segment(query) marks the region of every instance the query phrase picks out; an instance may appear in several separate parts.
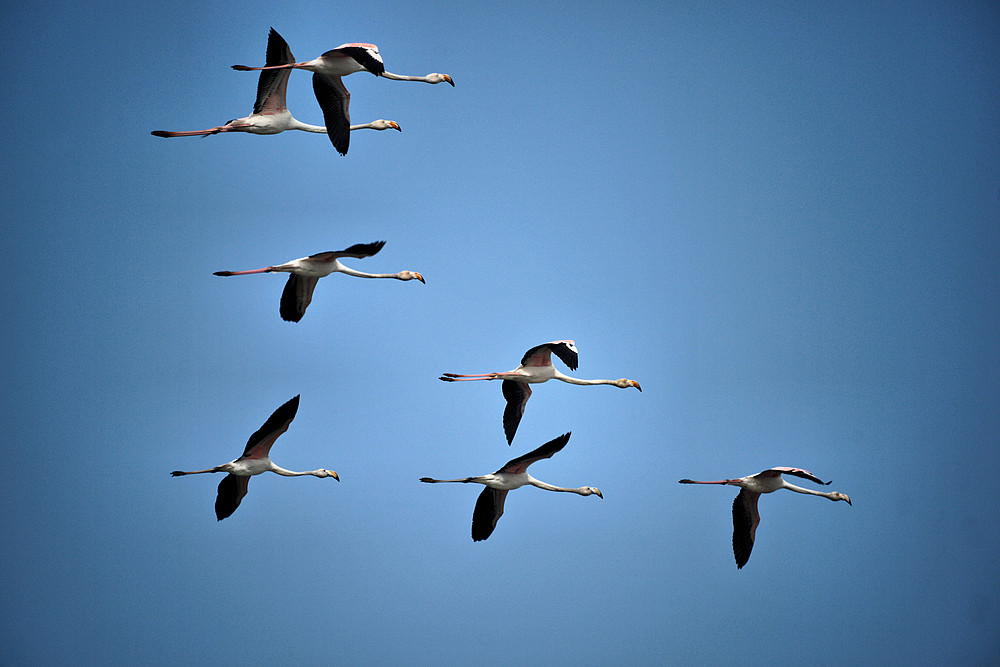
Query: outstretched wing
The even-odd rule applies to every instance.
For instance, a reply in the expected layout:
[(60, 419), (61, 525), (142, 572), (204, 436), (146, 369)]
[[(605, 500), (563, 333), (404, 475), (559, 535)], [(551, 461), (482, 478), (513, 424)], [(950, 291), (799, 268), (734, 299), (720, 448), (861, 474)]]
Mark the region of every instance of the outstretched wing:
[(502, 380), (502, 387), (503, 395), (507, 402), (503, 417), (503, 425), (508, 445), (511, 444), (525, 409), (528, 399), (532, 392), (528, 384), (512, 380)]
[(516, 458), (508, 462), (497, 472), (516, 473), (524, 473), (530, 465), (536, 461), (543, 459), (552, 457), (555, 453), (561, 450), (568, 442), (572, 432), (568, 432), (542, 445), (536, 449), (526, 454)]
[(304, 315), (308, 306), (311, 302), (314, 290), (320, 278), (304, 276), (292, 273), (288, 278), (281, 297), (279, 312), (282, 319), (286, 321), (299, 322)]
[(521, 361), (522, 366), (546, 366), (551, 364), (551, 353), (555, 353), (570, 369), (575, 371), (578, 366), (578, 353), (573, 340), (565, 340), (548, 342), (530, 349), (526, 352)]
[(372, 243), (355, 244), (344, 250), (338, 251), (328, 251), (311, 255), (307, 258), (311, 260), (327, 262), (340, 258), (364, 258), (372, 256), (378, 253), (385, 245), (385, 241), (370, 242)]
[(248, 489), (249, 476), (241, 476), (229, 474), (220, 481), (215, 505), (216, 519), (220, 521), (232, 515), (240, 504)]
[(297, 412), (300, 396), (296, 395), (273, 412), (267, 420), (249, 439), (244, 452), (242, 458), (260, 459), (268, 456), (270, 450), (276, 439), (288, 429)]
[(496, 489), (486, 486), (479, 496), (474, 510), (471, 534), (474, 541), (486, 540), (492, 533), (499, 519), (503, 513), (505, 499), (508, 491)]
[(786, 474), (795, 476), (809, 480), (822, 485), (828, 485), (832, 482), (824, 482), (806, 470), (789, 467), (774, 467), (761, 473), (761, 475), (766, 475), (767, 473), (776, 474)]
[(342, 155), (347, 155), (350, 139), (350, 119), (349, 112), (350, 94), (342, 82), (341, 77), (314, 73), (313, 78), (314, 93), (323, 113), (325, 125), (329, 137), (336, 150)]
[(376, 46), (372, 44), (360, 43), (344, 44), (323, 54), (322, 58), (334, 57), (335, 54), (341, 56), (347, 56), (354, 59), (357, 63), (367, 71), (377, 76), (383, 75), (385, 70), (383, 62)]
[[(258, 82), (256, 102), (253, 109), (254, 114), (266, 113), (271, 114), (285, 110), (286, 106), (285, 102), (287, 83), (292, 69), (282, 69), (280, 70), (261, 70)], [(294, 59), (286, 41), (271, 27), (269, 34), (266, 56), (266, 66), (284, 65), (294, 63)]]
[(742, 489), (734, 500), (732, 509), (734, 530), (733, 535), (733, 552), (739, 570), (748, 562), (754, 543), (756, 528), (760, 520), (757, 505), (760, 494)]

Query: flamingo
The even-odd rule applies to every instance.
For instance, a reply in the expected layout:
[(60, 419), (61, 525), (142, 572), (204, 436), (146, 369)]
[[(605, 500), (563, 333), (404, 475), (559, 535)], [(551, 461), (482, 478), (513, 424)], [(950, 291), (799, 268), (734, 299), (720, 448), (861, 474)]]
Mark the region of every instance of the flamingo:
[(734, 485), (742, 488), (734, 501), (732, 510), (734, 527), (733, 538), (733, 550), (738, 569), (747, 564), (753, 547), (756, 529), (760, 521), (757, 505), (760, 495), (784, 489), (800, 493), (825, 497), (833, 501), (844, 501), (851, 505), (851, 500), (847, 495), (839, 492), (823, 492), (800, 487), (790, 484), (783, 479), (782, 474), (797, 476), (827, 486), (832, 482), (823, 482), (806, 470), (789, 467), (775, 467), (753, 475), (737, 479), (729, 479), (718, 481), (696, 481), (688, 479), (678, 480), (683, 484), (705, 484)]
[(530, 349), (524, 354), (519, 367), (511, 371), (472, 375), (462, 375), (451, 373), (444, 373), (439, 379), (446, 382), (491, 380), (502, 379), (502, 394), (507, 402), (503, 417), (503, 425), (508, 444), (511, 444), (531, 393), (530, 384), (541, 383), (554, 378), (568, 383), (580, 385), (611, 385), (621, 388), (635, 387), (641, 392), (641, 386), (635, 381), (624, 378), (614, 380), (598, 379), (586, 380), (565, 375), (556, 369), (551, 362), (551, 354), (555, 353), (571, 370), (576, 370), (578, 363), (578, 351), (573, 340), (560, 340), (542, 344)]
[(343, 265), (338, 259), (343, 258), (362, 258), (369, 257), (379, 252), (384, 245), (385, 240), (366, 244), (356, 244), (342, 251), (329, 251), (290, 261), (281, 265), (271, 266), (260, 269), (240, 271), (216, 271), (213, 275), (228, 276), (275, 272), (286, 272), (290, 274), (282, 294), (279, 311), (282, 318), (286, 321), (297, 322), (301, 320), (312, 299), (313, 292), (319, 279), (336, 272), (363, 278), (392, 278), (404, 281), (415, 280), (425, 283), (423, 276), (417, 272), (404, 270), (394, 274), (374, 274), (361, 272)]
[(310, 61), (273, 64), (268, 64), (263, 67), (251, 67), (243, 65), (232, 65), (233, 69), (240, 71), (267, 71), (301, 69), (312, 71), (314, 92), (322, 110), (329, 138), (338, 152), (345, 156), (348, 150), (350, 138), (350, 117), (349, 112), (350, 94), (342, 81), (342, 77), (362, 70), (384, 78), (403, 81), (418, 81), (434, 84), (446, 82), (454, 87), (454, 80), (447, 74), (433, 73), (423, 76), (396, 75), (385, 70), (377, 45), (365, 43), (348, 43), (335, 48)]
[[(299, 130), (308, 132), (328, 134), (326, 127), (301, 123), (293, 117), (287, 109), (285, 99), (290, 70), (278, 70), (261, 71), (258, 83), (257, 96), (252, 115), (232, 120), (223, 125), (204, 130), (175, 132), (158, 130), (150, 133), (155, 136), (162, 137), (207, 136), (225, 132), (244, 132), (263, 135), (275, 134), (288, 130)], [(266, 61), (268, 65), (280, 65), (295, 62), (286, 41), (271, 27), (268, 40)], [(401, 132), (401, 127), (394, 121), (380, 119), (365, 124), (349, 126), (349, 132), (364, 129), (381, 130), (394, 129)]]
[(504, 511), (504, 503), (508, 491), (527, 485), (550, 491), (575, 493), (584, 496), (595, 495), (603, 499), (603, 495), (600, 490), (594, 487), (566, 488), (554, 486), (535, 479), (526, 471), (533, 462), (551, 457), (566, 445), (572, 433), (566, 433), (526, 454), (511, 460), (495, 473), (481, 476), (460, 479), (442, 480), (425, 477), (419, 479), (423, 483), (477, 483), (486, 485), (477, 500), (473, 516), (471, 533), (473, 541), (484, 541), (491, 535)]
[(311, 475), (321, 478), (331, 477), (340, 482), (337, 472), (324, 469), (301, 472), (287, 470), (274, 464), (269, 457), (269, 452), (276, 439), (288, 429), (297, 412), (300, 395), (296, 396), (275, 410), (257, 432), (250, 436), (243, 454), (235, 460), (210, 469), (186, 472), (182, 471), (170, 472), (173, 477), (195, 474), (225, 472), (229, 474), (219, 483), (215, 509), (218, 522), (233, 514), (247, 493), (249, 477), (269, 471), (285, 476), (298, 476)]

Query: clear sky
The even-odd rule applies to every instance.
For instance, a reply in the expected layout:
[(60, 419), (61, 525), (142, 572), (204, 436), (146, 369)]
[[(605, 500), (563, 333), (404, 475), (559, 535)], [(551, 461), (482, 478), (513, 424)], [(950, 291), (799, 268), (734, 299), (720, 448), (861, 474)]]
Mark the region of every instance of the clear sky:
[[(727, 664), (768, 660), (817, 664), (980, 664), (1000, 662), (1000, 510), (995, 479), (1000, 441), (1000, 10), (996, 2), (752, 3), (593, 3), (518, 2), (252, 3), (13, 3), (0, 16), (7, 104), (2, 133), (4, 480), (0, 488), (0, 662), (7, 664)], [(257, 76), (228, 66), (261, 63), (271, 25), (303, 61), (345, 42), (376, 42), (390, 71), (403, 74), (448, 73), (457, 87), (348, 76), (353, 122), (395, 119), (404, 132), (355, 132), (346, 158), (316, 134), (159, 139), (149, 131), (205, 129), (251, 112)], [(499, 383), (445, 384), (437, 375), (508, 370), (535, 344), (568, 337), (580, 350), (579, 378), (635, 378), (644, 391), (550, 383), (536, 387), (512, 447), (504, 443)], [(257, 268), (377, 239), (388, 242), (378, 255), (350, 264), (371, 272), (421, 271), (428, 284), (324, 277), (303, 321), (291, 325), (277, 316), (284, 275), (215, 278), (213, 270)], [(299, 415), (271, 453), (284, 468), (337, 470), (343, 481), (261, 475), (234, 516), (217, 523), (212, 509), (219, 476), (169, 477), (231, 461), (275, 407), (301, 393)], [(785, 492), (764, 496), (754, 555), (738, 572), (731, 550), (733, 488), (681, 486), (677, 480), (741, 477), (774, 466), (805, 467), (854, 499), (853, 506)], [(418, 478), (482, 475), (568, 430), (574, 434), (563, 452), (532, 467), (533, 475), (557, 486), (598, 486), (605, 499), (522, 489), (511, 493), (491, 539), (473, 544), (469, 532), (478, 485), (420, 485)], [(288, 106), (302, 122), (322, 124), (307, 72), (291, 73)]]

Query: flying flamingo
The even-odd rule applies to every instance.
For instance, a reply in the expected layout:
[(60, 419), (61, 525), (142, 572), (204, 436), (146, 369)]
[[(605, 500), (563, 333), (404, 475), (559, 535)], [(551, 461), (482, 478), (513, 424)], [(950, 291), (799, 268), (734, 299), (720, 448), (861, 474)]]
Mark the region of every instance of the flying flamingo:
[[(207, 136), (225, 132), (244, 132), (263, 135), (275, 134), (288, 130), (299, 130), (309, 132), (327, 134), (327, 128), (303, 123), (293, 118), (286, 106), (286, 91), (290, 70), (262, 70), (258, 82), (257, 97), (252, 114), (247, 117), (231, 120), (224, 125), (204, 130), (175, 132), (158, 130), (150, 133), (155, 136), (162, 137)], [(285, 40), (272, 28), (269, 34), (266, 61), (268, 65), (279, 65), (293, 63), (294, 59)], [(399, 123), (380, 119), (369, 123), (350, 126), (349, 131), (365, 129), (381, 130), (394, 129), (401, 132)]]
[(641, 387), (637, 382), (623, 378), (616, 380), (595, 379), (591, 380), (580, 379), (568, 376), (557, 370), (551, 362), (551, 354), (555, 353), (571, 370), (576, 370), (578, 363), (578, 352), (573, 340), (562, 340), (549, 342), (529, 349), (522, 358), (520, 366), (512, 371), (472, 375), (462, 375), (451, 373), (444, 373), (439, 379), (446, 382), (492, 380), (501, 379), (503, 395), (507, 402), (503, 417), (503, 424), (508, 443), (511, 444), (532, 391), (529, 384), (541, 383), (554, 378), (568, 383), (580, 385), (611, 385), (621, 388), (636, 387), (641, 393)]
[(404, 281), (415, 280), (425, 283), (423, 276), (419, 272), (406, 271), (390, 274), (376, 274), (366, 273), (349, 268), (340, 262), (340, 258), (362, 258), (369, 257), (379, 252), (384, 245), (385, 240), (366, 244), (356, 244), (342, 251), (329, 251), (290, 261), (284, 264), (246, 271), (216, 271), (213, 275), (228, 276), (275, 272), (286, 272), (290, 274), (282, 294), (279, 311), (283, 320), (295, 322), (300, 321), (312, 299), (313, 292), (319, 279), (336, 272), (363, 278), (392, 278)]
[(314, 92), (322, 110), (329, 138), (338, 152), (345, 156), (348, 151), (350, 138), (349, 92), (342, 81), (342, 77), (362, 70), (389, 79), (405, 81), (420, 81), (432, 84), (447, 82), (454, 87), (454, 81), (449, 75), (437, 73), (420, 76), (397, 75), (386, 71), (377, 46), (365, 43), (348, 43), (326, 52), (314, 60), (295, 63), (268, 64), (263, 67), (251, 67), (243, 65), (232, 65), (233, 69), (241, 71), (267, 71), (303, 69), (312, 71)]
[(503, 513), (505, 499), (508, 491), (528, 485), (551, 491), (576, 493), (582, 496), (596, 495), (603, 499), (602, 493), (595, 487), (566, 488), (553, 486), (535, 479), (527, 472), (527, 468), (536, 461), (551, 457), (566, 445), (572, 433), (566, 433), (528, 453), (508, 462), (499, 470), (492, 474), (461, 479), (441, 480), (426, 477), (420, 478), (421, 483), (477, 483), (486, 485), (477, 501), (473, 516), (471, 535), (474, 541), (486, 540), (490, 536)]
[(215, 509), (217, 520), (221, 521), (234, 513), (247, 493), (249, 477), (269, 471), (285, 476), (297, 476), (312, 475), (320, 478), (331, 477), (339, 481), (337, 472), (323, 469), (313, 471), (297, 472), (284, 469), (274, 464), (269, 457), (269, 452), (276, 439), (288, 429), (296, 414), (299, 403), (299, 395), (277, 408), (257, 432), (250, 436), (243, 455), (234, 461), (209, 469), (189, 472), (179, 471), (170, 472), (173, 477), (194, 474), (224, 472), (229, 474), (219, 483)]
[(831, 482), (823, 482), (806, 470), (788, 467), (774, 467), (757, 474), (737, 479), (729, 479), (718, 481), (696, 481), (688, 479), (678, 480), (684, 484), (707, 484), (734, 485), (742, 488), (734, 501), (732, 510), (734, 527), (733, 538), (733, 550), (738, 569), (742, 568), (748, 561), (753, 547), (756, 529), (760, 521), (757, 505), (760, 495), (782, 489), (786, 489), (800, 493), (825, 497), (833, 501), (845, 501), (851, 506), (851, 500), (846, 494), (835, 492), (825, 492), (808, 489), (789, 484), (782, 477), (783, 473), (807, 479), (819, 484), (827, 485)]

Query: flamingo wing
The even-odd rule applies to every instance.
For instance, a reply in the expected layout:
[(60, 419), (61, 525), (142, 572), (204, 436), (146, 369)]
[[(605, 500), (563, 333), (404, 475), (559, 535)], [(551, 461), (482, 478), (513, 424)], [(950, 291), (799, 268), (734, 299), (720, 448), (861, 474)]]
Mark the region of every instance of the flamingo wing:
[(763, 473), (782, 474), (786, 474), (795, 476), (809, 480), (822, 485), (828, 485), (832, 482), (824, 482), (808, 471), (801, 469), (789, 467), (774, 467)]
[(317, 261), (328, 262), (340, 258), (364, 258), (372, 256), (378, 253), (386, 243), (385, 241), (377, 241), (371, 243), (355, 244), (344, 250), (338, 251), (328, 251), (311, 255), (308, 259)]
[[(257, 95), (253, 114), (271, 114), (283, 111), (287, 108), (285, 103), (287, 84), (291, 72), (290, 68), (279, 70), (262, 70), (258, 79)], [(271, 27), (269, 34), (266, 56), (266, 66), (272, 66), (290, 64), (295, 62), (289, 47), (283, 38)]]
[(732, 509), (734, 530), (733, 535), (733, 552), (739, 570), (748, 562), (754, 543), (756, 528), (760, 520), (757, 505), (760, 494), (742, 489), (734, 500)]
[(288, 429), (297, 412), (300, 396), (296, 395), (274, 411), (264, 424), (249, 438), (244, 452), (241, 458), (259, 459), (269, 456), (269, 452), (276, 439)]
[(576, 371), (578, 364), (578, 354), (574, 342), (570, 340), (564, 341), (554, 341), (535, 346), (526, 352), (521, 361), (521, 366), (546, 366), (551, 364), (551, 353), (555, 353), (570, 369)]
[(532, 392), (528, 384), (512, 380), (503, 380), (502, 385), (503, 395), (507, 402), (503, 417), (503, 425), (508, 445), (511, 444), (525, 409), (528, 400)]
[(350, 139), (350, 119), (349, 112), (350, 94), (342, 82), (341, 77), (337, 76), (313, 73), (313, 87), (316, 98), (323, 112), (325, 125), (329, 137), (336, 150), (342, 155), (347, 155)]
[(504, 504), (508, 491), (493, 488), (486, 486), (479, 496), (474, 510), (471, 533), (474, 541), (486, 540), (492, 533), (499, 519), (503, 515)]
[(283, 320), (297, 322), (301, 320), (312, 299), (313, 293), (319, 278), (312, 276), (301, 276), (292, 272), (287, 281), (281, 297), (279, 312)]
[(550, 350), (554, 353), (572, 370), (577, 370), (578, 364), (578, 353), (574, 341), (570, 340), (554, 341), (547, 344)]
[(216, 519), (220, 521), (232, 515), (240, 504), (248, 489), (249, 476), (241, 476), (229, 474), (220, 481), (215, 505)]
[(345, 56), (353, 59), (363, 68), (367, 71), (377, 76), (381, 75), (385, 72), (384, 64), (374, 45), (358, 43), (345, 44), (322, 54), (322, 58), (344, 57)]
[(568, 442), (572, 432), (568, 432), (544, 444), (532, 451), (508, 462), (497, 472), (516, 473), (524, 473), (530, 465), (536, 461), (552, 457), (557, 452), (561, 450)]

